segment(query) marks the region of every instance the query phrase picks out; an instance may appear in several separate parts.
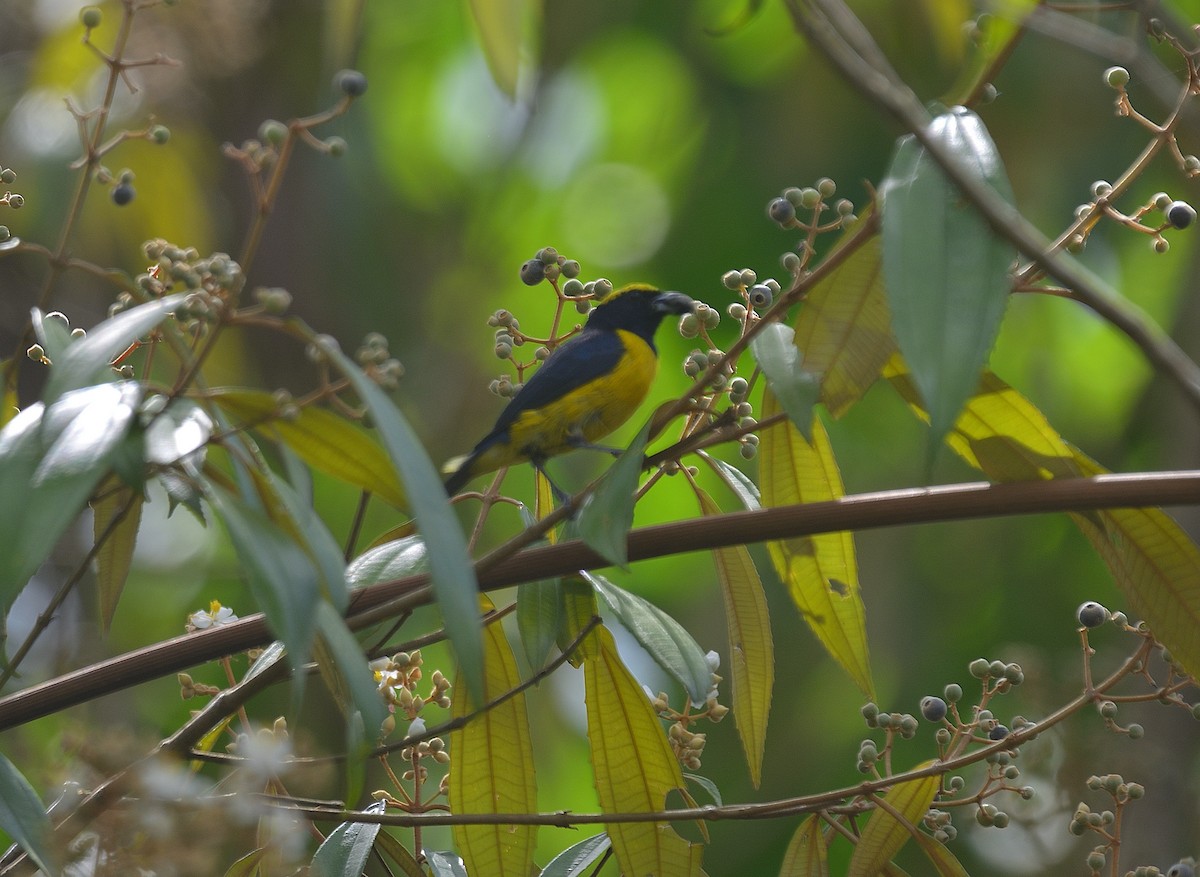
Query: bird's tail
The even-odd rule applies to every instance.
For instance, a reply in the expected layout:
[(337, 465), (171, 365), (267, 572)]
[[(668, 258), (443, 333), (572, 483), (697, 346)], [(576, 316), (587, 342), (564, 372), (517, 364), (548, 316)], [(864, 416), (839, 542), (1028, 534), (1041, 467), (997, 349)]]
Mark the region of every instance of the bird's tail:
[(442, 474), (448, 476), (444, 484), (448, 496), (454, 496), (463, 488), (473, 475), (472, 466), (475, 454), (469, 454), (452, 458), (445, 463), (442, 468)]

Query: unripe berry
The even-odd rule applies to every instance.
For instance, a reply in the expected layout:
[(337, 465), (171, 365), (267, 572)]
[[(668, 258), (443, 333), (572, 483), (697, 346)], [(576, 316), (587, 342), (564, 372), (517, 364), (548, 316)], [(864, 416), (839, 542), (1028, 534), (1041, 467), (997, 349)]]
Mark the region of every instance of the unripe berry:
[(1126, 68), (1119, 66), (1108, 67), (1104, 72), (1104, 80), (1108, 86), (1117, 89), (1123, 88), (1130, 81), (1130, 74)]
[(983, 658), (979, 658), (972, 661), (968, 667), (969, 673), (976, 678), (982, 678), (987, 675), (990, 667), (990, 662)]
[(167, 143), (170, 137), (170, 131), (166, 126), (160, 125), (153, 125), (149, 131), (149, 137), (155, 144), (160, 145)]
[(820, 179), (816, 182), (815, 187), (821, 196), (826, 199), (832, 197), (836, 192), (836, 183), (831, 179), (826, 177)]
[(963, 694), (961, 686), (956, 683), (949, 683), (945, 688), (943, 693), (946, 700), (951, 703), (955, 703), (959, 701)]
[(83, 26), (89, 30), (99, 27), (103, 18), (101, 9), (94, 6), (83, 7), (80, 13), (80, 20)]

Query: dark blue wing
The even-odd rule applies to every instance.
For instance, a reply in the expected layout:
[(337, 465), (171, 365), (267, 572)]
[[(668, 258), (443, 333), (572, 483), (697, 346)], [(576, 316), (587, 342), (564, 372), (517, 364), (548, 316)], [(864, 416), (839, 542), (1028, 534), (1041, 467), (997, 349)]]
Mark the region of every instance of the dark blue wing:
[(544, 407), (614, 369), (624, 352), (623, 342), (614, 331), (585, 331), (580, 336), (567, 342), (550, 356), (534, 373), (501, 414), (489, 438), (502, 434), (523, 412)]

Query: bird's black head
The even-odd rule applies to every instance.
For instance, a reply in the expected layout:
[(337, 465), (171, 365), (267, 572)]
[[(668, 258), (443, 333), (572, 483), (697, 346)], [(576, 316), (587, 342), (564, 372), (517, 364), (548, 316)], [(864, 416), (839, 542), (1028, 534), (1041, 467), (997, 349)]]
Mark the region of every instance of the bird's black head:
[(669, 314), (682, 315), (693, 311), (696, 303), (690, 297), (678, 292), (665, 292), (643, 284), (633, 284), (614, 291), (593, 310), (588, 321), (588, 328), (615, 330), (622, 329), (638, 335), (653, 347), (653, 337), (663, 318)]

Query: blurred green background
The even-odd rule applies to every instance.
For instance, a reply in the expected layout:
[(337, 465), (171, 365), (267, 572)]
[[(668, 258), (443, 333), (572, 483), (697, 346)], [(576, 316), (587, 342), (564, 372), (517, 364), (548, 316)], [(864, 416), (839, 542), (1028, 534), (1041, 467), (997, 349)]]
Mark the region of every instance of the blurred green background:
[[(383, 332), (408, 370), (396, 399), (438, 462), (469, 449), (503, 406), (486, 386), (500, 371), (485, 318), (500, 306), (514, 311), (526, 332), (547, 330), (554, 305), (548, 289), (521, 286), (516, 269), (541, 246), (552, 245), (583, 264), (584, 276), (677, 288), (722, 310), (733, 300), (718, 278), (733, 267), (781, 278), (779, 259), (798, 239), (768, 221), (763, 208), (782, 188), (832, 176), (841, 195), (862, 206), (885, 170), (898, 128), (847, 88), (794, 32), (782, 3), (771, 0), (743, 25), (744, 1), (552, 3), (533, 21), (518, 101), (505, 96), (492, 81), (467, 4), (440, 0), (189, 0), (138, 15), (131, 56), (169, 55), (182, 63), (130, 70), (137, 94), (121, 88), (111, 125), (139, 129), (152, 117), (172, 130), (167, 146), (130, 141), (105, 159), (111, 170), (133, 169), (136, 200), (120, 208), (95, 186), (70, 249), (76, 256), (133, 274), (144, 269), (141, 242), (155, 236), (204, 252), (239, 252), (252, 212), (245, 176), (219, 149), (255, 136), (261, 122), (314, 113), (333, 104), (332, 73), (346, 66), (363, 70), (371, 87), (346, 115), (317, 132), (349, 141), (342, 159), (298, 150), (248, 283), (289, 289), (297, 315), (353, 350), (367, 331)], [(1101, 562), (1062, 515), (878, 530), (857, 536), (874, 671), (882, 708), (916, 713), (919, 697), (968, 678), (965, 664), (977, 655), (1022, 663), (1028, 683), (995, 706), (998, 718), (1043, 716), (1080, 690), (1074, 607), (1085, 598), (1125, 608)], [(974, 873), (1080, 873), (1091, 842), (1070, 837), (1066, 825), (1078, 799), (1103, 804), (1083, 787), (1088, 774), (1117, 772), (1148, 787), (1124, 821), (1123, 863), (1169, 866), (1200, 838), (1200, 735), (1184, 711), (1138, 706), (1121, 714), (1148, 729), (1139, 743), (1105, 732), (1098, 717), (1081, 715), (1022, 753), (1023, 780), (1040, 790), (1029, 806), (1005, 799), (1013, 826), (981, 830), (964, 809), (954, 850)], [(1199, 417), (1123, 337), (1071, 301), (1015, 294), (991, 365), (1044, 411), (1065, 437), (1115, 471), (1196, 467)], [(1101, 73), (1114, 59), (1030, 32), (995, 82), (999, 98), (979, 110), (1004, 156), (1020, 208), (1050, 236), (1066, 225), (1094, 179), (1115, 179), (1149, 139), (1144, 129), (1115, 115)], [(14, 168), (27, 206), (0, 217), (20, 238), (54, 246), (73, 190), (79, 143), (63, 96), (86, 108), (98, 101), (103, 65), (80, 43), (79, 4), (70, 0), (20, 0), (0, 6), (0, 164)], [(815, 644), (756, 546), (770, 596), (778, 672), (762, 789), (751, 788), (731, 720), (711, 729), (702, 773), (718, 782), (726, 802), (770, 800), (855, 783), (862, 697)], [(220, 528), (166, 515), (161, 498), (147, 512), (136, 569), (110, 637), (101, 638), (89, 592), (67, 608), (33, 675), (45, 675), (180, 633), (186, 613), (219, 599), (243, 615), (252, 611)], [(1091, 238), (1082, 260), (1199, 355), (1196, 230), (1171, 235), (1170, 253), (1154, 255), (1148, 238), (1111, 226)], [(922, 100), (937, 100), (955, 81), (970, 48), (962, 26), (981, 10), (963, 0), (866, 0), (853, 6)], [(44, 793), (71, 772), (58, 752), (109, 728), (131, 725), (142, 748), (187, 716), (172, 679), (0, 736), (0, 745)], [(889, 388), (879, 387), (830, 430), (848, 492), (924, 484), (923, 430)], [(595, 810), (582, 726), (581, 680), (569, 668), (532, 693), (542, 809)], [(712, 562), (701, 554), (642, 564), (612, 578), (678, 616), (702, 645), (728, 656)], [(315, 380), (299, 346), (268, 335), (230, 334), (210, 363), (208, 381), (307, 391)], [(707, 873), (775, 874), (795, 820), (713, 823)], [(24, 252), (0, 259), (0, 343), (10, 356), (47, 267), (43, 258)], [(59, 282), (50, 305), (84, 327), (102, 319), (116, 290), (76, 270)], [(1134, 106), (1161, 120), (1183, 64), (1156, 48), (1158, 79), (1132, 79)], [(300, 750), (337, 745), (340, 727), (314, 684), (307, 714), (292, 730)], [(639, 526), (698, 513), (683, 483), (668, 480), (637, 508)], [(688, 386), (680, 366), (692, 343), (663, 330), (660, 378), (645, 411)], [(1194, 201), (1197, 189), (1163, 158), (1134, 185), (1127, 212), (1160, 190)], [(336, 535), (345, 536), (358, 496), (318, 477), (315, 501)], [(1146, 46), (1132, 13), (1095, 11), (1072, 16), (1076, 25)], [(580, 485), (604, 463), (580, 454), (552, 465), (566, 486)], [(1099, 668), (1114, 665), (1133, 644), (1106, 627), (1094, 638)], [(542, 829), (539, 862), (582, 837), (578, 832)], [(926, 728), (895, 757), (906, 768), (935, 752)], [(943, 454), (934, 482), (976, 480), (975, 473)], [(396, 512), (374, 504), (365, 533), (371, 538), (397, 522)], [(120, 14), (110, 2), (94, 42), (109, 46)], [(494, 540), (520, 525), (516, 515), (497, 512), (488, 530)], [(21, 374), (24, 401), (34, 398), (41, 375), (29, 362)], [(62, 550), (64, 569), (85, 552), (88, 528)], [(1194, 112), (1180, 133), (1185, 152), (1200, 152)], [(1166, 4), (1183, 22), (1200, 19), (1200, 2)], [(37, 608), (36, 587), (12, 615), (14, 630)], [(516, 470), (505, 485), (528, 500), (530, 476)], [(666, 685), (629, 650), (630, 662), (655, 690)], [(312, 794), (338, 794), (328, 775), (312, 781)], [(415, 633), (437, 623), (432, 613), (410, 622)], [(446, 831), (425, 840), (432, 849), (451, 844)], [(1195, 508), (1175, 511), (1194, 530)], [(287, 706), (263, 703), (264, 719)], [(631, 438), (641, 416), (613, 441)]]

